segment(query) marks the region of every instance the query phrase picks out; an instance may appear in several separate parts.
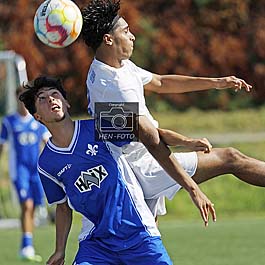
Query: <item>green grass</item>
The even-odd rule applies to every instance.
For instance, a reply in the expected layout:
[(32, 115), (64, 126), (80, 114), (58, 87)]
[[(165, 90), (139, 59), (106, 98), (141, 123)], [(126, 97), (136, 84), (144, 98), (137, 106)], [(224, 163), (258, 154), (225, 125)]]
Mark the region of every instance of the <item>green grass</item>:
[(264, 252), (265, 243), (264, 238), (265, 234), (264, 223), (265, 219), (247, 219), (218, 220), (214, 225), (212, 222), (208, 228), (204, 228), (201, 223), (188, 221), (184, 222), (176, 221), (171, 220), (160, 224), (161, 230), (163, 235), (163, 239), (169, 253), (175, 264), (188, 265), (247, 265), (251, 264), (260, 265), (264, 264), (265, 256), (265, 250)]
[[(265, 230), (264, 228), (265, 218), (252, 218), (220, 219), (215, 223), (210, 223), (209, 227), (205, 228), (199, 219), (186, 221), (181, 221), (167, 217), (160, 219), (159, 225), (164, 243), (174, 263), (174, 264), (189, 265), (247, 265), (251, 264), (258, 265), (263, 265), (265, 258)], [(17, 252), (19, 247), (20, 233), (18, 229), (8, 229), (6, 230), (0, 230), (0, 248), (1, 264), (15, 265), (26, 264), (18, 259)], [(37, 228), (35, 234), (35, 243), (38, 253), (42, 255), (45, 262), (53, 251), (55, 235), (55, 227), (51, 225)], [(70, 265), (75, 255), (77, 248), (77, 237), (80, 229), (79, 222), (73, 225), (68, 242), (66, 256), (66, 265)]]
[(211, 111), (202, 111), (195, 109), (191, 109), (187, 111), (183, 112), (174, 111), (170, 112), (152, 112), (153, 116), (159, 121), (161, 128), (166, 128), (176, 130), (181, 133), (187, 134), (194, 133), (206, 133), (206, 137), (208, 133), (216, 133), (239, 132), (254, 132), (265, 131), (265, 107), (258, 109), (249, 109), (239, 110), (231, 112)]

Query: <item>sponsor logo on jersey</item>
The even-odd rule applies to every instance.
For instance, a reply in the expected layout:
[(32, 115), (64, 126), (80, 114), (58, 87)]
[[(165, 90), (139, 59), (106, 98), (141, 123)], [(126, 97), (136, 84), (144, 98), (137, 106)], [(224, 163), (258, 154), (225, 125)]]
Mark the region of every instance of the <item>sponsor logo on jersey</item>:
[(95, 156), (97, 154), (98, 150), (98, 145), (91, 146), (93, 145), (89, 144), (88, 145), (88, 151), (87, 149), (86, 154), (93, 156)]
[(57, 174), (58, 178), (59, 177), (67, 170), (71, 168), (72, 164), (68, 164), (64, 166)]
[(91, 168), (86, 171), (81, 171), (81, 173), (78, 179), (74, 183), (77, 188), (81, 193), (85, 192), (90, 191), (93, 185), (99, 188), (102, 181), (108, 176), (108, 172), (106, 170), (103, 165), (99, 165), (99, 166)]

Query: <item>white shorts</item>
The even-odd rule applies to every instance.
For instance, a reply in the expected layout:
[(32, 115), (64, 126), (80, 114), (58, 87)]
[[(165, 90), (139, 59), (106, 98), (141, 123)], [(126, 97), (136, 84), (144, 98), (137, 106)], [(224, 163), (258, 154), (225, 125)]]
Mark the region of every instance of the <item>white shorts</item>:
[[(170, 177), (148, 151), (143, 144), (139, 143), (134, 143), (124, 147), (123, 152), (127, 161), (130, 165), (138, 180), (143, 190), (146, 201), (152, 212), (155, 216), (155, 213), (161, 215), (165, 214), (166, 212), (164, 200), (160, 201), (157, 198), (165, 196), (171, 200), (177, 192), (181, 189), (181, 185), (178, 184), (174, 179)], [(177, 160), (191, 178), (195, 173), (197, 168), (198, 158), (196, 152), (184, 152), (182, 153), (174, 153)]]

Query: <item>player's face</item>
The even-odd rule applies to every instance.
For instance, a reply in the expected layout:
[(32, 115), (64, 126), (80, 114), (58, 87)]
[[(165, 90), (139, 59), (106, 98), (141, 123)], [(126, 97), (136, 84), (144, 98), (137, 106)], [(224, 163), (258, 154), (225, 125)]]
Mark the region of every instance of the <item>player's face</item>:
[(122, 18), (120, 18), (115, 25), (111, 35), (113, 36), (113, 45), (115, 49), (115, 51), (120, 60), (129, 59), (131, 56), (133, 51), (133, 47), (135, 39), (135, 37), (130, 31), (129, 26), (126, 21)]
[(35, 100), (36, 112), (34, 115), (36, 119), (40, 121), (46, 125), (53, 122), (58, 122), (64, 119), (67, 112), (67, 109), (69, 106), (68, 102), (67, 102), (59, 91), (55, 88), (49, 87), (44, 87), (46, 88), (42, 88), (37, 94)]

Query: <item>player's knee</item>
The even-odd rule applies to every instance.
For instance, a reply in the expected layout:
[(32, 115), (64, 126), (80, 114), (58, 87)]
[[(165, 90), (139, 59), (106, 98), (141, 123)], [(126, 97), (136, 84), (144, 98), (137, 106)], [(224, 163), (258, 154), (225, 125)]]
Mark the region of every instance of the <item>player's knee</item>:
[(224, 155), (226, 163), (227, 166), (232, 170), (238, 167), (239, 164), (240, 166), (244, 159), (248, 158), (238, 150), (232, 147), (229, 147), (224, 149)]
[(25, 212), (33, 212), (34, 208), (34, 206), (33, 201), (28, 199), (29, 200), (27, 200), (22, 203), (22, 208), (24, 211)]

